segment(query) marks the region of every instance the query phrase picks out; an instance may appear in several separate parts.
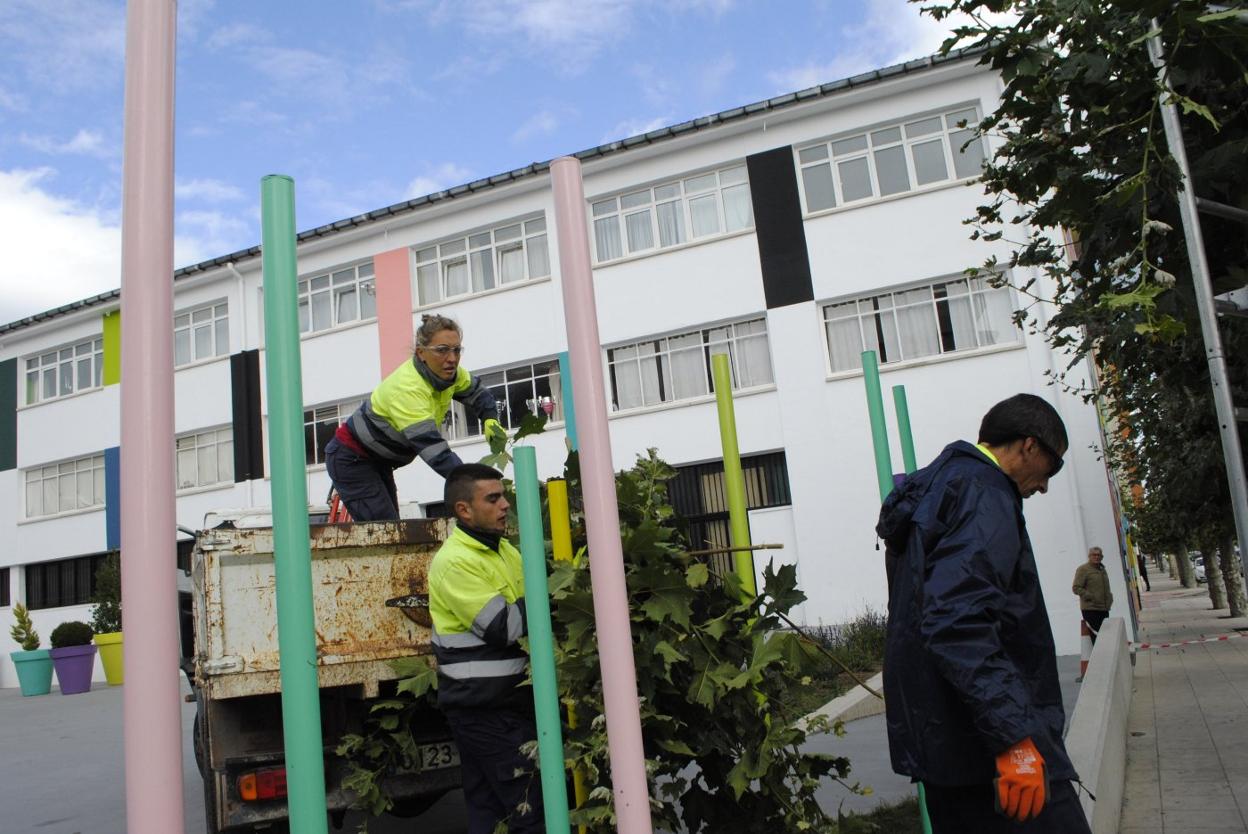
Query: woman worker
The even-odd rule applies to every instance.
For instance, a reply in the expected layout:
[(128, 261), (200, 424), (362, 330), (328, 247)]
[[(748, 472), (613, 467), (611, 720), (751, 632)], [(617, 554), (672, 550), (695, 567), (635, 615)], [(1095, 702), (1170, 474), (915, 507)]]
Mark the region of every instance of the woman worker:
[(452, 318), (425, 314), (417, 333), (415, 355), (384, 379), (348, 420), (339, 426), (326, 448), (326, 468), (351, 517), (356, 521), (397, 520), (399, 516), (394, 470), (411, 462), (417, 455), (443, 477), (462, 462), (439, 432), (453, 398), (481, 421), (487, 438), (506, 432), (497, 420), (494, 396), (459, 363), (463, 350), (461, 328)]

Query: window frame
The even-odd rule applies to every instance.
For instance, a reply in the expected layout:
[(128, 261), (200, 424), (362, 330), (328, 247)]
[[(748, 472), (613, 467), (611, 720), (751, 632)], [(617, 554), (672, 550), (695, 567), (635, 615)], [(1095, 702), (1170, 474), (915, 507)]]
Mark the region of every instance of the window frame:
[[(377, 318), (376, 303), (376, 277), (374, 261), (372, 257), (309, 273), (296, 279), (296, 311), (300, 336), (307, 337), (372, 321)], [(339, 319), (339, 296), (347, 293), (342, 289), (348, 286), (355, 295), (355, 317)], [(316, 322), (314, 297), (327, 296), (330, 324), (319, 328), (312, 327)], [(372, 313), (365, 317), (363, 300), (367, 296), (371, 297)], [(351, 278), (338, 279), (349, 271), (353, 273)], [(315, 286), (323, 280), (323, 285)]]
[(60, 559), (28, 563), (24, 567), (24, 602), (31, 611), (88, 604), (95, 592), (97, 572), (108, 556), (107, 552)]
[[(826, 371), (829, 378), (862, 374), (861, 351), (868, 349), (864, 331), (867, 319), (874, 319), (877, 332), (877, 354), (880, 366), (895, 367), (924, 362), (954, 359), (990, 351), (1016, 348), (1024, 345), (1023, 333), (1011, 320), (1016, 300), (1009, 284), (998, 288), (988, 286), (989, 277), (957, 275), (890, 287), (875, 291), (819, 302), (820, 325), (825, 348), (824, 355)], [(938, 347), (938, 351), (910, 356), (905, 354), (897, 310), (911, 310), (930, 303)], [(855, 357), (857, 364), (838, 368), (834, 358), (829, 322), (857, 319), (860, 350)], [(971, 317), (971, 333), (976, 340), (973, 346), (945, 348), (946, 337), (956, 337), (949, 305), (950, 298), (965, 298)], [(975, 298), (986, 298), (992, 294), (1005, 297), (1011, 317), (1005, 321), (995, 322), (988, 318), (981, 322)], [(880, 321), (885, 314), (890, 316), (900, 358), (885, 358), (879, 349)], [(1009, 340), (986, 342), (981, 337), (994, 325), (1007, 325), (1014, 338)], [(895, 296), (924, 289), (931, 291), (928, 299), (897, 303)], [(936, 290), (959, 284), (965, 288), (965, 293), (937, 297)], [(829, 310), (855, 304), (855, 311), (849, 315), (829, 317)], [(886, 297), (890, 298), (890, 305), (863, 311), (861, 304), (875, 302)], [(984, 316), (991, 315), (992, 306), (984, 303)]]
[[(720, 345), (727, 345), (734, 393), (764, 389), (775, 384), (775, 371), (765, 313), (643, 338), (606, 347), (603, 353), (604, 371), (610, 414), (623, 414), (700, 400), (714, 396), (711, 357)], [(678, 387), (671, 372), (673, 353), (692, 353), (696, 348), (700, 354), (705, 386), (701, 392), (689, 395), (675, 396)], [(761, 336), (767, 350), (767, 380), (742, 384), (743, 368), (740, 344), (748, 340), (756, 340)], [(640, 404), (620, 406), (619, 368), (626, 362), (635, 364), (638, 370), (638, 388), (641, 399)], [(646, 401), (646, 380), (643, 376), (642, 363), (654, 359), (659, 397), (655, 402)], [(673, 346), (673, 341), (687, 339), (699, 335), (700, 340), (696, 347), (689, 344)], [(635, 355), (615, 358), (615, 351), (634, 349)], [(731, 332), (727, 339), (712, 335), (728, 327)], [(738, 335), (737, 328), (747, 328), (760, 323), (763, 329), (746, 330)], [(670, 381), (673, 394), (670, 398), (664, 396), (665, 385)], [(650, 352), (641, 352), (644, 345)], [(664, 371), (664, 363), (670, 370)]]
[[(25, 380), (25, 406), (32, 406), (103, 388), (103, 334), (75, 340), (22, 357), (23, 376)], [(91, 361), (90, 384), (84, 387), (77, 384), (81, 374), (83, 361)], [(62, 392), (63, 382), (60, 372), (67, 366), (74, 381), (72, 390)], [(54, 374), (54, 393), (48, 396), (43, 395), (48, 373)], [(35, 377), (33, 390), (31, 376)], [(69, 352), (69, 356), (61, 356), (65, 352)], [(51, 359), (45, 366), (43, 361)]]
[[(412, 296), (418, 309), (531, 283), (552, 277), (549, 224), (543, 211), (410, 247), (412, 262)], [(504, 255), (519, 250), (523, 269), (522, 277), (504, 281)], [(466, 289), (449, 293), (450, 267), (463, 266)], [(430, 278), (437, 281), (437, 298), (426, 298), (425, 286)], [(539, 251), (544, 253), (545, 270), (538, 274), (534, 261)], [(489, 263), (489, 286), (485, 286), (484, 263)], [(478, 269), (482, 271), (480, 286), (476, 286)], [(512, 235), (509, 231), (517, 227), (519, 233)]]
[[(174, 313), (174, 368), (182, 368), (228, 356), (230, 352), (228, 299), (222, 298), (214, 301), (187, 307)], [(212, 342), (211, 353), (205, 356), (196, 355), (196, 343), (195, 335), (197, 330), (205, 325), (201, 321), (198, 326), (195, 320), (196, 314), (208, 312), (207, 328)], [(179, 362), (177, 356), (177, 346), (179, 332), (187, 332), (187, 346), (190, 358), (183, 362)], [(181, 318), (187, 319), (185, 325), (178, 325)], [(220, 325), (224, 325), (224, 333), (220, 333)], [(225, 344), (219, 344), (223, 337)]]
[[(497, 419), (510, 433), (519, 428), (520, 423), (511, 419), (517, 414), (523, 420), (523, 412), (519, 407), (511, 408), (512, 388), (528, 383), (531, 395), (515, 402), (524, 406), (528, 413), (536, 415), (544, 412), (545, 399), (549, 399), (551, 406), (547, 427), (563, 425), (564, 419), (561, 372), (557, 356), (548, 356), (481, 371), (473, 371), (474, 378), (479, 378), (495, 397), (496, 403), (502, 403), (506, 406)], [(482, 436), (479, 424), (477, 431), (470, 433), (469, 427), (477, 418), (469, 416), (462, 404), (453, 399), (443, 429), (449, 442), (480, 440)], [(545, 380), (549, 394), (538, 394), (538, 380)], [(494, 384), (486, 383), (485, 378), (501, 373), (502, 380)], [(528, 368), (528, 376), (511, 378), (510, 373)], [(537, 369), (543, 366), (547, 368), (546, 372), (538, 374)], [(559, 377), (558, 387), (552, 382)]]
[[(28, 522), (99, 510), (106, 504), (105, 454), (101, 453), (32, 466), (22, 470), (22, 521)], [(92, 504), (64, 509), (60, 508), (60, 483), (62, 478), (73, 477), (77, 502), (78, 475), (85, 472), (90, 474), (92, 489)], [(57, 483), (57, 510), (53, 512), (42, 512), (47, 492), (46, 482)], [(35, 482), (39, 484), (40, 507), (41, 512), (31, 515), (30, 489), (32, 485), (31, 474), (40, 473)], [(73, 466), (70, 471), (60, 471), (67, 466)]]
[[(803, 212), (808, 216), (873, 204), (881, 201), (925, 192), (976, 179), (980, 174), (958, 174), (958, 158), (963, 152), (959, 134), (972, 131), (982, 118), (980, 102), (976, 101), (930, 110), (870, 126), (836, 134), (819, 141), (793, 146)], [(877, 153), (902, 148), (908, 187), (882, 194)], [(914, 148), (934, 141), (940, 136), (946, 177), (919, 184)], [(846, 200), (839, 165), (866, 160), (871, 194)], [(827, 166), (833, 193), (833, 205), (812, 208), (808, 194), (807, 171)], [(933, 119), (939, 119), (941, 123), (939, 130), (909, 136), (906, 129)], [(834, 146), (861, 139), (865, 141), (862, 148), (837, 154)], [(898, 131), (898, 138), (885, 141), (874, 137), (893, 130)], [(961, 128), (953, 117), (966, 115), (969, 110), (973, 115)], [(982, 159), (988, 158), (982, 137), (969, 137), (979, 142)], [(817, 158), (803, 159), (804, 154), (823, 151)]]
[[(232, 425), (225, 425), (181, 434), (175, 437), (175, 487), (178, 494), (232, 485), (234, 481), (234, 464), (233, 431)], [(213, 447), (217, 463), (218, 476), (217, 480), (200, 483), (199, 450), (210, 445)], [(196, 471), (196, 483), (183, 486), (182, 479), (181, 452), (194, 452)], [(228, 477), (221, 477), (223, 465), (220, 447), (224, 439), (229, 448), (224, 459), (224, 467), (228, 469)], [(181, 448), (182, 441), (194, 441), (195, 445), (185, 448)], [(201, 444), (200, 440), (211, 435), (211, 442)]]
[[(751, 231), (755, 228), (748, 169), (744, 160), (693, 171), (593, 197), (587, 200), (587, 211), (594, 263), (603, 265)], [(695, 214), (692, 203), (712, 197), (715, 204), (716, 230), (695, 235)], [(681, 239), (664, 243), (659, 208), (679, 203), (681, 213), (677, 216)], [(744, 190), (748, 221), (729, 230), (729, 214), (724, 194)], [(644, 212), (648, 215), (646, 228), (650, 245), (634, 248), (630, 245), (631, 233), (629, 218), (638, 216)], [(604, 257), (600, 246), (599, 224), (613, 221), (614, 237), (620, 248), (618, 256)], [(690, 183), (714, 176), (716, 184), (690, 191)], [(660, 197), (659, 190), (677, 188), (675, 195)], [(740, 179), (725, 180), (725, 175), (735, 175), (740, 174)], [(639, 198), (643, 194), (647, 195), (644, 201)]]
[[(305, 406), (303, 410), (303, 424), (305, 455), (305, 469), (325, 466), (324, 447), (332, 437), (338, 426), (350, 416), (370, 394), (366, 393), (356, 397)], [(324, 444), (319, 444), (315, 426), (323, 424), (328, 426), (328, 411), (334, 408), (336, 415), (336, 420), (326, 439)], [(318, 418), (318, 413), (325, 413), (325, 417)], [(308, 451), (313, 452), (310, 460)]]

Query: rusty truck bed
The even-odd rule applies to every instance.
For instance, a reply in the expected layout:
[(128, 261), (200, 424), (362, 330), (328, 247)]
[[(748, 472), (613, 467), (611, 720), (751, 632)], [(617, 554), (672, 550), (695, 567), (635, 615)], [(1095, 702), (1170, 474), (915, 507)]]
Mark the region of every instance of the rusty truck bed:
[[(443, 519), (408, 520), (311, 526), (309, 530), (319, 683), (321, 688), (360, 685), (366, 697), (376, 694), (378, 682), (396, 677), (386, 660), (431, 653), (430, 631), (396, 607), (386, 607), (386, 600), (413, 594), (427, 594), (427, 571), (433, 555), (450, 531), (450, 521)], [(193, 556), (197, 681), (210, 699), (231, 698), (280, 692), (273, 532), (271, 527), (244, 528), (228, 522), (199, 534)]]

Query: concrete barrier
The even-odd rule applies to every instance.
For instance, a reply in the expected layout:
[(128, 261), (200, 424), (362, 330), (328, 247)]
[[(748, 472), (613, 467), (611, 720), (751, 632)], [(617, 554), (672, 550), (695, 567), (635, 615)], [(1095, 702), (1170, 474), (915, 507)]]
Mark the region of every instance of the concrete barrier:
[[(799, 725), (804, 731), (807, 727), (808, 722), (817, 716), (826, 716), (831, 723), (839, 719), (846, 723), (862, 718), (883, 713), (885, 710), (884, 701), (859, 686), (855, 685), (848, 692), (834, 699), (802, 719)], [(865, 682), (878, 692), (882, 687), (882, 672), (877, 674)]]
[(1127, 723), (1133, 688), (1133, 672), (1124, 621), (1120, 618), (1108, 618), (1100, 629), (1066, 735), (1066, 746), (1074, 766), (1084, 785), (1096, 798), (1095, 802), (1083, 791), (1078, 792), (1093, 834), (1117, 834), (1125, 784)]

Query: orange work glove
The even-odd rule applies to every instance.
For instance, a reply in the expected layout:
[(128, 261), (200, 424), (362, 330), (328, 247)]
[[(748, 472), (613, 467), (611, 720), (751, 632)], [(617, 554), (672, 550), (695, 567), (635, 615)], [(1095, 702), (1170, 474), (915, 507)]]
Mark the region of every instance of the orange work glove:
[(1024, 822), (1039, 815), (1047, 799), (1047, 777), (1044, 760), (1029, 736), (995, 757), (998, 776), (994, 781), (997, 812), (1020, 822)]

